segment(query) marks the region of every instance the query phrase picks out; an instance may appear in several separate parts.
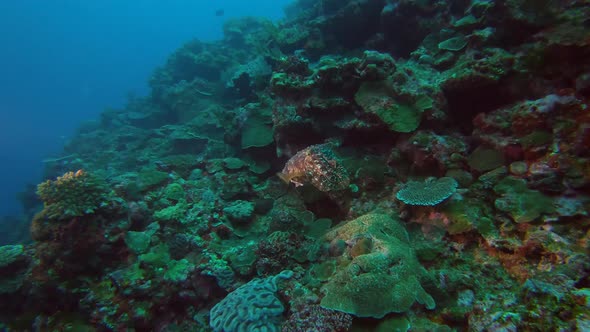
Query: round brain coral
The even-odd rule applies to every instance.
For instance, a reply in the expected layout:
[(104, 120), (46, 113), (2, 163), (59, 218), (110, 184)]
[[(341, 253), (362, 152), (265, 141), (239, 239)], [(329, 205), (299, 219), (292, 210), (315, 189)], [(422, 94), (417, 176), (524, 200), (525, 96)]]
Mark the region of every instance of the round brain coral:
[(397, 199), (409, 205), (433, 206), (440, 203), (455, 193), (458, 186), (457, 182), (454, 178), (448, 177), (444, 177), (438, 179), (430, 178), (423, 182), (417, 181), (410, 181), (405, 184), (402, 189), (398, 191), (396, 195)]

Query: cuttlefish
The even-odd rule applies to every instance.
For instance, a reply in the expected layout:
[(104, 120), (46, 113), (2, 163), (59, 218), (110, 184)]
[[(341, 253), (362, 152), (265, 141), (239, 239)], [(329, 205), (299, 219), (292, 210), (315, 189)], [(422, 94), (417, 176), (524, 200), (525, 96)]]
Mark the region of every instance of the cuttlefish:
[(347, 171), (341, 164), (328, 144), (319, 144), (310, 146), (298, 152), (287, 161), (282, 171), (276, 174), (286, 183), (293, 183), (297, 187), (309, 183), (319, 190), (324, 192), (340, 190), (347, 188), (350, 184), (350, 180)]

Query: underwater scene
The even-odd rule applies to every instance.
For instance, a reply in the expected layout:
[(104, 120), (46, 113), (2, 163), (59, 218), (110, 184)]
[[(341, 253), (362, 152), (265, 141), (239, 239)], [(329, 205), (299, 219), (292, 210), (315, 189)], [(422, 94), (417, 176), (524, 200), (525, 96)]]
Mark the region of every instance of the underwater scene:
[[(130, 97), (124, 106), (104, 110), (96, 121), (82, 124), (56, 157), (45, 161), (43, 181), (19, 194), (26, 217), (5, 226), (0, 253), (0, 331), (117, 331), (310, 332), (381, 331), (590, 331), (590, 0), (296, 0), (285, 8), (285, 16), (277, 21), (255, 16), (225, 19), (222, 38), (214, 41), (188, 40), (152, 72), (147, 95)], [(8, 241), (8, 232), (25, 233), (28, 240)], [(224, 16), (223, 8), (210, 15)]]

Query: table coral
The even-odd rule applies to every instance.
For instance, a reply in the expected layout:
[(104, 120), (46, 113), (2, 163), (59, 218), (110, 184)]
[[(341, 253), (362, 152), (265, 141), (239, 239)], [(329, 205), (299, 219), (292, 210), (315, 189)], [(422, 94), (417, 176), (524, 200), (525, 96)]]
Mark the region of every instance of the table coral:
[(397, 192), (396, 197), (398, 199), (406, 204), (413, 205), (433, 206), (438, 204), (450, 197), (456, 190), (458, 186), (457, 181), (453, 178), (447, 177), (437, 179), (431, 178), (423, 182), (415, 181), (410, 181), (403, 185), (405, 186)]

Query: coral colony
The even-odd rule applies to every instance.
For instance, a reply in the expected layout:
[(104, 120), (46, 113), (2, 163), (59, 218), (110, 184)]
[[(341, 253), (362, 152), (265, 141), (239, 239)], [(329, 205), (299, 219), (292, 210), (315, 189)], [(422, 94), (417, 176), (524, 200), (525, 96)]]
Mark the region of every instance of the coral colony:
[(192, 41), (178, 49), (151, 75), (149, 96), (130, 100), (124, 109), (104, 111), (97, 125), (84, 128), (65, 146), (62, 157), (47, 162), (46, 180), (36, 188), (42, 207), (29, 200), (31, 243), (0, 246), (0, 329), (7, 331), (306, 331), (590, 331), (590, 4), (586, 1), (524, 1), (299, 0), (287, 9), (287, 18), (277, 23), (253, 17), (226, 21), (223, 40), (207, 43)]

